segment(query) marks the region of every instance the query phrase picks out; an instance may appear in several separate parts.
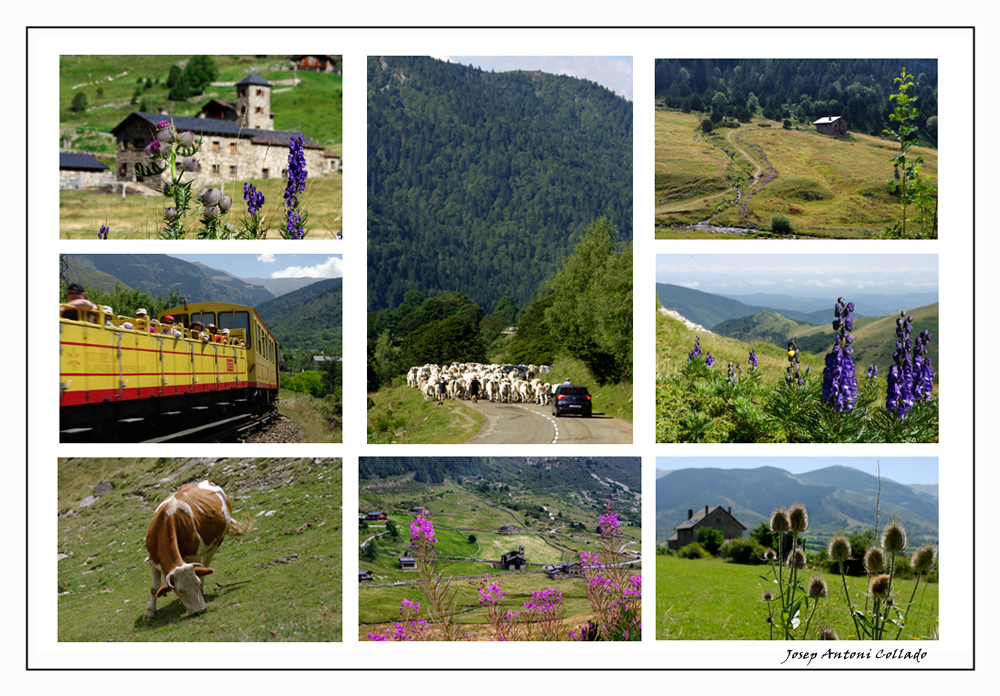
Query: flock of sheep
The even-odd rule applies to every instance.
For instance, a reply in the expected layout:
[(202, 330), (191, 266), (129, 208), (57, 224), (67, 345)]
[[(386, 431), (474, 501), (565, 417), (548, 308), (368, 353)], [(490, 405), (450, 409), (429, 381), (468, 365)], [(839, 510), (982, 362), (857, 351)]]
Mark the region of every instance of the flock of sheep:
[(535, 376), (550, 372), (550, 366), (523, 366), (519, 366), (473, 363), (454, 363), (447, 367), (430, 364), (409, 369), (407, 376), (407, 386), (420, 389), (425, 401), (434, 400), (437, 396), (438, 383), (442, 378), (445, 382), (445, 397), (453, 399), (470, 399), (469, 386), (473, 378), (477, 378), (480, 384), (479, 398), (486, 399), (492, 402), (510, 403), (514, 402), (535, 403), (545, 406), (557, 385), (545, 382)]

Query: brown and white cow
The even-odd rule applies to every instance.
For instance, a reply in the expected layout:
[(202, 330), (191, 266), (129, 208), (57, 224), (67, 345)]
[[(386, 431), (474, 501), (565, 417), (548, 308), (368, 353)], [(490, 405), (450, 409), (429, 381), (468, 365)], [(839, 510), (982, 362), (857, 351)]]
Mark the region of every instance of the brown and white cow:
[(208, 481), (195, 484), (185, 484), (161, 503), (155, 511), (147, 532), (146, 541), (152, 577), (151, 598), (142, 619), (149, 620), (156, 615), (156, 600), (173, 590), (189, 614), (196, 615), (205, 612), (207, 607), (203, 594), (203, 577), (215, 572), (209, 566), (214, 555), (220, 547), (227, 532), (238, 537), (249, 529), (250, 522), (238, 523), (231, 518), (231, 504), (222, 488)]

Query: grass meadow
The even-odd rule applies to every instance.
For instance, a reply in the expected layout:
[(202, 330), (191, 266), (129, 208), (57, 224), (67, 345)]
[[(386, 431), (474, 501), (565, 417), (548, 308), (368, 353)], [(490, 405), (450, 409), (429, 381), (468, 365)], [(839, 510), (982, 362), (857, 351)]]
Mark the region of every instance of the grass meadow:
[[(768, 566), (754, 566), (726, 563), (719, 559), (686, 560), (670, 556), (656, 556), (656, 639), (661, 640), (768, 640), (769, 634), (766, 622), (767, 608), (762, 599), (763, 591), (775, 589), (776, 585), (758, 576), (771, 574)], [(842, 640), (858, 639), (845, 600), (842, 581), (838, 574), (807, 571), (801, 571), (806, 582), (817, 574), (823, 577), (829, 589), (829, 596), (821, 601), (810, 628), (810, 639), (815, 639), (821, 629), (833, 628)], [(902, 639), (928, 640), (938, 638), (939, 584), (921, 582)], [(847, 582), (856, 608), (864, 608), (867, 581), (866, 577), (848, 577)], [(896, 579), (894, 584), (898, 601), (907, 601), (913, 589), (913, 581)]]
[[(700, 132), (701, 115), (656, 109), (656, 210), (657, 238), (740, 238), (736, 235), (672, 229), (710, 219), (712, 225), (769, 230), (771, 216), (786, 215), (796, 233), (814, 237), (864, 238), (885, 228), (901, 217), (899, 201), (888, 192), (887, 180), (894, 176), (889, 158), (898, 151), (894, 142), (858, 133), (838, 138), (821, 135), (809, 124), (786, 130), (778, 123), (757, 119), (736, 129), (720, 128), (707, 135)], [(935, 149), (919, 148), (913, 153), (925, 159), (921, 175), (937, 187), (938, 153)], [(760, 148), (778, 175), (763, 188), (753, 182), (753, 174), (764, 162), (756, 148)], [(731, 188), (738, 180), (745, 197), (741, 204), (727, 205), (736, 198)], [(731, 164), (722, 147), (734, 154)]]
[(330, 404), (329, 400), (317, 398), (310, 395), (282, 389), (279, 393), (278, 410), (285, 416), (291, 419), (298, 427), (302, 442), (317, 443), (341, 443), (343, 439), (342, 421), (337, 417), (329, 414)]
[[(339, 641), (342, 637), (342, 467), (340, 459), (168, 459), (73, 459), (58, 461), (58, 641), (114, 642), (181, 641)], [(227, 538), (212, 563), (214, 571), (204, 582), (207, 613), (190, 617), (173, 593), (157, 600), (157, 617), (145, 623), (141, 618), (150, 597), (150, 572), (144, 538), (155, 507), (183, 483), (210, 480), (225, 488), (236, 518), (252, 517), (255, 526), (241, 538)], [(115, 488), (87, 506), (79, 507), (100, 480), (109, 481)]]

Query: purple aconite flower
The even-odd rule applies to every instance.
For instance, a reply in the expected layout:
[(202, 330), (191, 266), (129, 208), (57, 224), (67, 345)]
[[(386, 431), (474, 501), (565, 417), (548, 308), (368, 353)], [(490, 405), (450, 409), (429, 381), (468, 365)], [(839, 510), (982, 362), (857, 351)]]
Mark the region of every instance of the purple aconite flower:
[(98, 235), (98, 239), (108, 239), (109, 227), (105, 225), (102, 225), (99, 230)]
[(758, 365), (758, 359), (754, 349), (751, 348), (749, 352), (749, 357), (748, 362), (751, 367), (756, 369)]
[(715, 359), (710, 352), (708, 353), (707, 354), (706, 361), (706, 365), (711, 368), (715, 361)]
[(867, 372), (867, 379), (876, 379), (878, 375), (878, 370), (876, 364), (872, 363)]
[(822, 392), (824, 400), (839, 412), (850, 411), (854, 408), (858, 393), (858, 381), (855, 375), (855, 366), (853, 362), (853, 351), (849, 333), (853, 327), (853, 320), (849, 315), (853, 310), (853, 303), (847, 303), (840, 297), (835, 305), (835, 319), (832, 326), (839, 332), (830, 353), (826, 354)]
[(906, 316), (905, 311), (901, 311), (900, 316), (896, 321), (896, 350), (893, 354), (894, 365), (890, 368), (887, 381), (886, 409), (895, 415), (899, 420), (903, 420), (915, 401), (913, 394), (914, 375), (913, 370), (913, 363), (910, 353), (913, 347), (913, 342), (910, 336), (912, 329), (912, 316)]
[(700, 337), (696, 336), (695, 345), (693, 349), (689, 353), (688, 362), (692, 361), (696, 357), (702, 356), (702, 352), (700, 346)]
[(289, 145), (288, 168), (288, 182), (284, 194), (284, 198), (287, 217), (286, 229), (289, 237), (293, 239), (299, 239), (305, 236), (305, 231), (302, 227), (302, 216), (298, 209), (299, 205), (298, 194), (304, 191), (307, 174), (303, 143), (304, 137), (301, 133), (297, 138), (293, 138)]
[(244, 199), (247, 204), (249, 214), (253, 217), (257, 217), (258, 214), (263, 207), (265, 200), (263, 193), (259, 191), (250, 183), (244, 183)]

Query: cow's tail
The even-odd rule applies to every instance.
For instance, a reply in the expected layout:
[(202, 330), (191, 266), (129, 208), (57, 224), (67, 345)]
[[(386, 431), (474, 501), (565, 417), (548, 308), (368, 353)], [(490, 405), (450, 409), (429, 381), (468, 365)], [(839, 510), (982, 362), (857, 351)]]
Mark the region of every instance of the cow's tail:
[(251, 530), (254, 525), (254, 520), (248, 515), (241, 520), (230, 517), (228, 521), (227, 530), (230, 535), (238, 537), (242, 536)]

